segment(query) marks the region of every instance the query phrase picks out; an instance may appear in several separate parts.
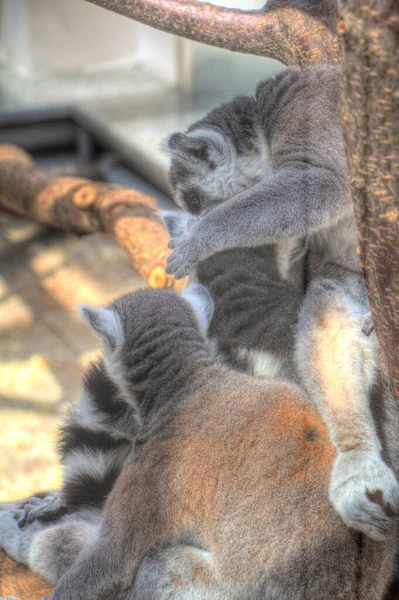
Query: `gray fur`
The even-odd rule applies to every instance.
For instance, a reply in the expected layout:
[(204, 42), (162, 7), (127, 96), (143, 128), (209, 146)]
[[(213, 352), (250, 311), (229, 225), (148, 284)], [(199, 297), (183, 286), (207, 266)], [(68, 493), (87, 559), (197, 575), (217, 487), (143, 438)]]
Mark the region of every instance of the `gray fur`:
[[(289, 69), (260, 85), (257, 91), (257, 110), (259, 126), (256, 130), (254, 150), (260, 162), (264, 154), (260, 149), (268, 146), (272, 170), (264, 169), (261, 181), (209, 211), (183, 236), (173, 239), (169, 246), (175, 250), (168, 260), (168, 272), (179, 278), (185, 276), (202, 260), (226, 249), (250, 247), (309, 236), (310, 258), (310, 282), (300, 314), (296, 339), (296, 365), (304, 386), (324, 417), (337, 450), (337, 456), (331, 479), (330, 498), (345, 523), (377, 539), (386, 535), (389, 524), (384, 508), (397, 510), (399, 506), (399, 484), (393, 472), (382, 459), (380, 444), (370, 410), (370, 395), (378, 372), (378, 351), (375, 335), (364, 336), (364, 320), (369, 310), (360, 266), (356, 251), (357, 241), (346, 168), (346, 162), (337, 107), (340, 84), (340, 67), (318, 65), (301, 69)], [(383, 508), (370, 500), (369, 493), (382, 492)], [(233, 181), (235, 174), (233, 169), (230, 174)], [(259, 142), (260, 131), (264, 143)]]
[[(111, 377), (103, 360), (90, 366), (85, 376), (80, 397), (64, 418), (60, 428), (59, 449), (62, 468), (62, 486), (60, 491), (37, 496), (12, 504), (12, 508), (21, 509), (19, 524), (22, 527), (38, 519), (42, 521), (54, 522), (65, 513), (79, 513), (87, 508), (96, 508), (101, 509), (133, 445), (139, 429), (139, 415), (131, 394), (131, 402), (126, 401), (126, 391), (116, 373)], [(108, 334), (104, 331), (105, 346), (104, 351), (109, 363), (114, 353), (109, 346)], [(3, 505), (3, 509), (7, 509), (7, 505)]]
[(58, 580), (52, 600), (100, 600), (117, 599), (242, 600), (380, 600), (392, 577), (396, 538), (393, 530), (388, 540), (379, 544), (348, 530), (334, 513), (327, 500), (327, 480), (333, 454), (322, 422), (295, 386), (277, 382), (266, 382), (229, 370), (216, 362), (186, 299), (165, 291), (142, 291), (121, 298), (110, 308), (117, 311), (124, 332), (120, 356), (141, 415), (141, 443), (125, 466), (107, 502), (101, 523), (90, 523), (75, 516), (64, 517), (57, 526), (34, 523), (21, 530), (9, 512), (0, 513), (0, 546), (51, 581)]
[[(209, 333), (231, 365), (265, 378), (282, 377), (293, 380), (297, 379), (293, 358), (294, 333), (300, 305), (303, 300), (305, 240), (300, 237), (294, 240), (284, 240), (260, 247), (225, 250), (199, 263), (192, 277), (208, 287), (215, 303), (215, 310)], [(216, 206), (228, 200), (234, 195), (259, 183), (267, 171), (269, 163), (268, 146), (261, 129), (255, 99), (241, 96), (220, 106), (192, 125), (185, 134), (175, 134), (169, 138), (167, 150), (171, 157), (169, 176), (172, 192), (178, 204), (192, 213), (165, 213), (163, 217), (173, 239), (172, 244), (182, 241), (211, 214)], [(220, 152), (217, 163), (209, 158), (213, 151), (215, 134), (218, 136)], [(201, 150), (192, 151), (192, 135), (196, 135), (196, 145), (201, 144)]]
[[(298, 379), (293, 359), (294, 336), (299, 309), (303, 298), (302, 287), (299, 283), (303, 266), (304, 245), (297, 245), (294, 251), (287, 258), (288, 269), (292, 271), (288, 281), (282, 278), (278, 268), (278, 246), (265, 246), (253, 249), (230, 250), (218, 253), (202, 262), (198, 265), (194, 278), (209, 289), (214, 303), (213, 317), (208, 329), (209, 336), (216, 343), (219, 352), (231, 366), (263, 378), (273, 379), (279, 377), (295, 381)], [(181, 212), (169, 213), (163, 216), (170, 233), (178, 237), (185, 235), (198, 219), (187, 213)]]
[[(63, 481), (61, 492), (53, 492), (2, 506), (3, 510), (19, 510), (19, 527), (37, 520), (53, 522), (66, 513), (74, 513), (78, 515), (88, 507), (101, 509), (134, 444), (140, 429), (140, 412), (136, 396), (130, 388), (127, 374), (122, 366), (121, 354), (125, 347), (121, 319), (126, 317), (123, 300), (120, 299), (108, 308), (85, 305), (80, 306), (82, 316), (100, 337), (104, 344), (103, 350), (104, 360), (90, 366), (83, 383), (83, 388), (77, 404), (71, 408), (60, 429), (60, 446)], [(197, 283), (187, 288), (184, 294), (188, 302), (192, 304), (203, 331), (207, 331), (213, 312), (213, 303), (207, 289)]]

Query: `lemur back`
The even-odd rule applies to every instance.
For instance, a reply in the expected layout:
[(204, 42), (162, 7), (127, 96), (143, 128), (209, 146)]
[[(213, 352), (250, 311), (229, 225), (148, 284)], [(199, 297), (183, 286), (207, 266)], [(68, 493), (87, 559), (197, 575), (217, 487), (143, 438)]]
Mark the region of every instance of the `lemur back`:
[(127, 295), (107, 309), (86, 308), (87, 319), (105, 341), (106, 363), (117, 365), (125, 391), (130, 391), (141, 416), (141, 442), (127, 460), (121, 474), (109, 496), (100, 525), (83, 523), (76, 517), (66, 516), (55, 526), (36, 522), (21, 530), (10, 512), (0, 512), (0, 546), (57, 585), (51, 600), (156, 600), (358, 600), (381, 600), (392, 578), (396, 544), (393, 531), (385, 542), (377, 543), (352, 531), (343, 524), (328, 502), (327, 489), (334, 452), (323, 422), (297, 386), (279, 381), (264, 381), (230, 369), (216, 361), (203, 332), (212, 317), (208, 294), (198, 284), (182, 298), (170, 292), (150, 290)]
[[(215, 311), (209, 332), (219, 349), (232, 366), (265, 378), (281, 377), (292, 380), (298, 379), (293, 360), (294, 332), (304, 291), (304, 257), (306, 250), (305, 240), (300, 237), (294, 240), (283, 241), (258, 247), (224, 250), (199, 263), (193, 277), (209, 289), (215, 304)], [(202, 216), (210, 212), (214, 207), (258, 183), (269, 168), (270, 158), (261, 128), (255, 100), (251, 97), (239, 96), (215, 109), (189, 127), (186, 134), (173, 134), (164, 146), (171, 158), (169, 176), (172, 193), (179, 205), (194, 215)], [(164, 218), (172, 237), (185, 236), (196, 219), (190, 219), (188, 215), (165, 213)]]

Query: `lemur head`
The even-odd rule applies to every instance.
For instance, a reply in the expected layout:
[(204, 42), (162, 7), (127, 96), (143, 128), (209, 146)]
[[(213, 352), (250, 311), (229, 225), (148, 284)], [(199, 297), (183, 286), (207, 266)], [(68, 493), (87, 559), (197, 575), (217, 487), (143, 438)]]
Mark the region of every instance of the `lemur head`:
[(150, 356), (155, 364), (160, 355), (166, 351), (173, 360), (173, 353), (178, 351), (183, 343), (189, 350), (191, 341), (198, 347), (206, 343), (207, 331), (212, 318), (214, 305), (211, 296), (205, 287), (197, 283), (191, 283), (181, 295), (165, 290), (141, 290), (123, 295), (105, 308), (85, 304), (80, 306), (81, 315), (103, 342), (103, 358), (109, 376), (128, 401), (132, 401), (132, 392), (135, 383), (131, 381), (131, 373), (140, 366), (140, 362), (148, 361)]
[(266, 146), (257, 121), (256, 102), (252, 97), (240, 96), (230, 102), (223, 104), (189, 127), (186, 133), (175, 133), (166, 140), (164, 148), (171, 158), (169, 173), (169, 179), (173, 194), (178, 205), (183, 209), (195, 214), (204, 213), (217, 204), (230, 198), (259, 182), (265, 170), (266, 160)]

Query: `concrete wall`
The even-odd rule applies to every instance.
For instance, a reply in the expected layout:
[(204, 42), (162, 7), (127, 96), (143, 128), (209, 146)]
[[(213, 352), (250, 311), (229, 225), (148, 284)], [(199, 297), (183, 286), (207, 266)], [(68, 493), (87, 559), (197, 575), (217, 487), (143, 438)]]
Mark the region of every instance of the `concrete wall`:
[(80, 0), (1, 0), (0, 9), (0, 55), (3, 61), (13, 72), (25, 77), (38, 77), (54, 74), (73, 74), (117, 68), (139, 67), (144, 63), (159, 77), (170, 83), (175, 83), (178, 71), (176, 54), (177, 40), (172, 36), (152, 30), (135, 22)]

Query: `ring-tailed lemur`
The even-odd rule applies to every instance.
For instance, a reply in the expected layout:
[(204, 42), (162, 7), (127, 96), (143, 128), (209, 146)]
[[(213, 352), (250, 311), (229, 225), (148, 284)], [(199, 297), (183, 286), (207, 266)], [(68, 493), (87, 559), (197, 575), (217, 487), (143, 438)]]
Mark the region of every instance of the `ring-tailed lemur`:
[[(306, 241), (299, 236), (296, 240), (283, 241), (254, 248), (242, 248), (225, 250), (199, 263), (195, 273), (189, 274), (208, 288), (215, 303), (215, 311), (209, 333), (223, 355), (235, 366), (261, 377), (298, 380), (293, 357), (294, 334), (300, 308), (304, 295), (304, 256), (306, 252)], [(169, 178), (172, 194), (179, 206), (190, 213), (164, 212), (163, 217), (173, 239), (184, 237), (197, 222), (197, 217), (207, 214), (216, 206), (242, 191), (252, 187), (262, 180), (268, 161), (268, 154), (259, 123), (255, 98), (240, 96), (214, 109), (190, 127), (186, 134), (176, 133), (170, 136), (163, 147), (171, 157)]]
[[(281, 243), (254, 249), (229, 250), (203, 262), (198, 269), (198, 280), (210, 290), (216, 309), (209, 329), (212, 339), (217, 340), (218, 351), (232, 366), (261, 377), (297, 380), (293, 357), (294, 331), (303, 295), (303, 257), (305, 245), (303, 240), (298, 240), (293, 244)], [(123, 393), (117, 380), (101, 361), (90, 369), (84, 381), (80, 399), (62, 426), (60, 443), (63, 472), (63, 484), (61, 492), (22, 500), (19, 507), (24, 507), (20, 521), (21, 526), (36, 519), (51, 520), (66, 512), (70, 513), (89, 508), (101, 508), (119, 472), (136, 434), (136, 410), (121, 399)], [(184, 152), (185, 161), (172, 161), (170, 176), (172, 188), (180, 193), (180, 204), (195, 212), (205, 212), (211, 208), (213, 195), (225, 199), (259, 180), (263, 164), (259, 164), (257, 155), (264, 147), (257, 131), (256, 106), (255, 100), (248, 97), (239, 97), (213, 111), (192, 128), (193, 133), (214, 123), (224, 124), (225, 135), (239, 159), (239, 167), (233, 162), (224, 166), (220, 160), (219, 170), (223, 168), (226, 174), (212, 181), (212, 169), (202, 168), (204, 157), (198, 157), (193, 147), (186, 145)], [(201, 176), (198, 181), (198, 190), (193, 185), (181, 193), (185, 164)], [(164, 216), (172, 234), (188, 225), (180, 213)], [(235, 178), (228, 170), (234, 168)]]
[[(364, 322), (369, 310), (363, 277), (356, 251), (357, 240), (349, 189), (346, 162), (337, 107), (341, 72), (339, 66), (315, 65), (301, 69), (291, 68), (260, 84), (256, 96), (259, 125), (246, 151), (232, 142), (231, 130), (235, 139), (246, 139), (246, 129), (237, 134), (237, 120), (228, 113), (214, 112), (217, 118), (200, 121), (185, 134), (172, 135), (168, 143), (173, 156), (171, 175), (179, 199), (185, 197), (184, 204), (200, 206), (203, 194), (215, 206), (193, 225), (189, 232), (172, 240), (169, 246), (175, 250), (168, 260), (167, 271), (179, 278), (189, 274), (199, 262), (227, 249), (254, 247), (283, 242), (289, 246), (301, 236), (308, 236), (310, 253), (309, 275), (310, 281), (300, 313), (295, 345), (297, 370), (303, 384), (324, 418), (337, 451), (329, 492), (331, 501), (346, 524), (377, 539), (382, 538), (388, 526), (385, 508), (397, 510), (399, 506), (399, 486), (396, 476), (381, 457), (381, 445), (370, 410), (370, 395), (377, 378), (378, 366), (378, 350), (375, 335), (363, 335)], [(371, 501), (368, 494), (381, 491), (383, 507)], [(227, 187), (230, 199), (220, 195), (218, 185)], [(248, 190), (242, 173), (248, 174)], [(271, 165), (264, 159), (267, 154)]]
[(65, 515), (57, 525), (36, 521), (21, 530), (11, 512), (0, 511), (0, 548), (56, 584), (51, 600), (195, 600), (345, 600), (380, 600), (391, 579), (396, 539), (392, 530), (388, 540), (379, 544), (348, 529), (335, 513), (328, 500), (327, 489), (334, 452), (325, 426), (298, 386), (280, 381), (266, 381), (230, 369), (215, 359), (199, 323), (206, 329), (212, 314), (212, 304), (204, 288), (195, 283), (183, 297), (167, 291), (146, 290), (123, 296), (107, 309), (85, 307), (88, 322), (104, 339), (105, 361), (118, 373), (127, 401), (135, 402), (141, 418), (141, 443), (133, 450), (109, 496), (100, 523), (89, 522), (81, 516)]

